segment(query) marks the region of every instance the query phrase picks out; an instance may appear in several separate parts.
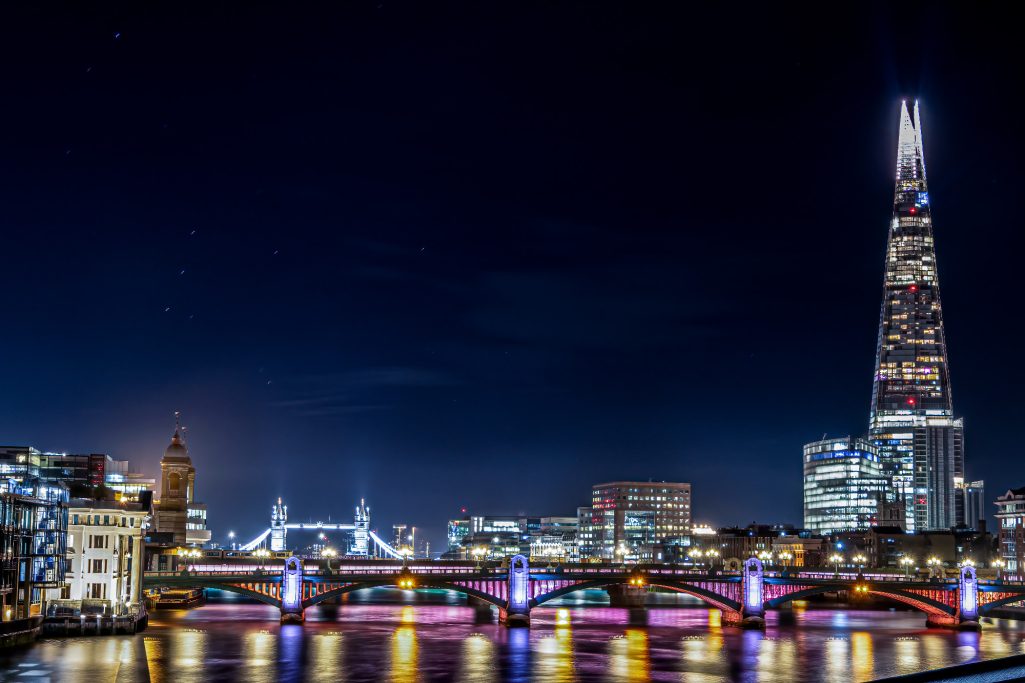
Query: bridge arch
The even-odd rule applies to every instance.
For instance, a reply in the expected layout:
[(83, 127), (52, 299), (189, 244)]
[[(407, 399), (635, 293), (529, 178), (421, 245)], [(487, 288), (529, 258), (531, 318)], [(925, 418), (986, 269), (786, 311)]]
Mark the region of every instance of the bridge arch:
[[(931, 614), (939, 616), (952, 616), (956, 614), (956, 608), (928, 597), (897, 588), (889, 588), (875, 587), (868, 585), (868, 594), (880, 596), (912, 607), (927, 614)], [(778, 608), (787, 603), (839, 590), (853, 590), (854, 584), (846, 586), (828, 585), (810, 587), (768, 600), (765, 604), (766, 608)]]
[[(280, 599), (276, 596), (253, 589), (244, 584), (229, 583), (217, 581), (205, 580), (201, 577), (190, 577), (176, 577), (174, 581), (163, 580), (158, 582), (154, 581), (144, 581), (144, 587), (150, 587), (157, 588), (161, 587), (184, 586), (191, 588), (197, 588), (219, 590), (236, 594), (276, 607), (280, 607)], [(270, 585), (279, 585), (274, 582), (264, 582)], [(256, 581), (255, 583), (265, 583)]]
[(978, 610), (980, 615), (985, 615), (994, 609), (1020, 602), (1025, 601), (1025, 594), (1017, 594), (980, 604)]

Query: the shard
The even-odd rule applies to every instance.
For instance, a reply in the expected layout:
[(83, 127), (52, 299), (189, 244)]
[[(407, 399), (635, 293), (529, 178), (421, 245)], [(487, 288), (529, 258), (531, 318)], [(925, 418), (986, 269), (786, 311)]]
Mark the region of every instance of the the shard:
[(964, 521), (963, 501), (959, 489), (965, 480), (962, 419), (954, 417), (931, 213), (918, 104), (914, 105), (913, 118), (905, 101), (901, 109), (895, 194), (885, 262), (885, 273), (870, 419), (870, 438), (878, 450), (883, 469), (892, 482), (891, 502), (903, 508), (907, 531), (949, 528)]

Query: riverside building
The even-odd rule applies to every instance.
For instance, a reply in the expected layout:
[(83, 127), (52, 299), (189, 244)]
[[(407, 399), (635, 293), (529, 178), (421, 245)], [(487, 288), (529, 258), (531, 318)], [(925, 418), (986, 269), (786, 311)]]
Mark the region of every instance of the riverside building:
[(101, 501), (89, 499), (71, 501), (69, 510), (67, 583), (66, 598), (76, 602), (88, 601), (97, 606), (102, 606), (104, 613), (116, 616), (126, 614), (140, 605), (143, 564), (143, 537), (150, 513), (147, 496), (145, 502), (131, 502)]
[(40, 453), (32, 448), (0, 448), (0, 621), (9, 622), (43, 615), (47, 599), (56, 598), (65, 579), (65, 549), (68, 519), (67, 514), (68, 489), (63, 483), (47, 481), (39, 477)]

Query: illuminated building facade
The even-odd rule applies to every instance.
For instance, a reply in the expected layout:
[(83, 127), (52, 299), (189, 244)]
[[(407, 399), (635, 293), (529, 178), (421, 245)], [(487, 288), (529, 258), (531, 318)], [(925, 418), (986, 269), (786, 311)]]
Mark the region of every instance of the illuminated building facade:
[(71, 500), (67, 556), (67, 598), (73, 601), (85, 600), (104, 605), (106, 613), (116, 615), (125, 614), (140, 604), (143, 561), (142, 553), (144, 532), (150, 513), (147, 503), (87, 500)]
[(447, 528), (448, 553), (459, 553), (464, 544), (464, 539), (470, 534), (470, 520), (467, 516), (467, 518), (449, 521)]
[(210, 540), (211, 534), (207, 527), (206, 506), (195, 501), (195, 470), (182, 435), (182, 429), (179, 423), (161, 461), (161, 480), (160, 499), (155, 505), (156, 509), (154, 523), (155, 531), (162, 534), (170, 534), (175, 545), (202, 545)]
[(651, 561), (658, 555), (656, 545), (682, 544), (691, 531), (691, 485), (687, 483), (653, 482), (611, 482), (593, 485), (589, 520), (580, 523), (589, 535), (588, 543), (594, 555), (604, 560)]
[(967, 482), (961, 481), (955, 483), (961, 498), (964, 512), (963, 526), (973, 529), (984, 528), (986, 519), (985, 482), (981, 480)]
[(999, 554), (1004, 564), (1005, 576), (1014, 577), (1020, 580), (1025, 576), (1025, 486), (1017, 489), (1012, 489), (996, 499), (997, 511), (995, 515), (998, 521), (999, 529)]
[(57, 597), (65, 579), (65, 557), (68, 523), (68, 488), (61, 482), (49, 481), (41, 477), (41, 453), (32, 447), (0, 447), (0, 620), (7, 621), (22, 619), (43, 614), (45, 600)]
[(870, 419), (870, 437), (892, 486), (891, 497), (904, 502), (907, 531), (948, 528), (964, 521), (963, 501), (954, 484), (964, 479), (964, 465), (962, 420), (954, 416), (951, 399), (948, 360), (944, 329), (918, 103), (912, 119), (905, 101), (901, 110), (895, 195), (885, 263), (884, 294), (882, 303)]
[(877, 522), (880, 502), (889, 490), (888, 478), (884, 477), (876, 448), (863, 439), (845, 437), (817, 441), (804, 446), (804, 527), (816, 534), (828, 534), (865, 529)]

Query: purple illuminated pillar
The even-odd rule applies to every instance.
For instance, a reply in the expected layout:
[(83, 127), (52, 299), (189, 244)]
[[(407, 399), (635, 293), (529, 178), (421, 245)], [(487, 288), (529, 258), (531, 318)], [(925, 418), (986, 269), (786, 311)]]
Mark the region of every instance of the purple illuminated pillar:
[(281, 623), (300, 623), (304, 621), (304, 609), (302, 604), (303, 580), (303, 567), (299, 558), (292, 556), (286, 560), (282, 574), (281, 593)]
[(963, 566), (960, 571), (959, 584), (959, 623), (971, 622), (976, 623), (978, 619), (978, 582), (975, 568), (970, 566)]
[(747, 627), (764, 628), (763, 572), (763, 566), (761, 560), (751, 556), (743, 565), (742, 582), (742, 593), (743, 597), (741, 625)]
[(508, 592), (508, 599), (506, 608), (500, 612), (501, 621), (509, 626), (529, 626), (529, 614), (530, 610), (529, 599), (529, 566), (527, 558), (522, 555), (515, 555), (510, 559), (507, 588)]

